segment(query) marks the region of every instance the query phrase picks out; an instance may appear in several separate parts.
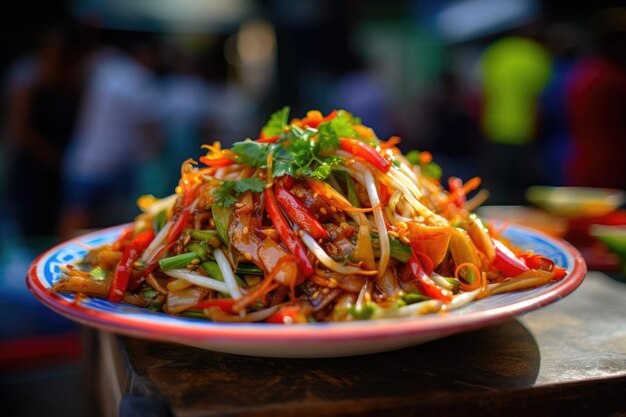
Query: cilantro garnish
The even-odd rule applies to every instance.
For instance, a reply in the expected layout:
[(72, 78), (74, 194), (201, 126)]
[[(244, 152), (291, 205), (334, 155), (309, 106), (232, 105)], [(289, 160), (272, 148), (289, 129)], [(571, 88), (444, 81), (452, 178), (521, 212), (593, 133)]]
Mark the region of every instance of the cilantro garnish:
[(255, 168), (262, 168), (266, 167), (267, 157), (270, 151), (270, 144), (249, 141), (233, 143), (232, 151), (237, 155), (237, 162), (239, 162)]
[(269, 120), (266, 124), (261, 131), (265, 137), (272, 137), (280, 135), (283, 131), (284, 128), (288, 123), (290, 108), (286, 106), (271, 115)]
[(265, 185), (266, 183), (262, 180), (258, 178), (249, 178), (233, 181), (222, 181), (221, 183), (212, 193), (214, 198), (215, 204), (219, 206), (226, 207), (232, 206), (237, 201), (240, 194), (247, 191), (260, 192), (264, 191)]
[(357, 137), (349, 113), (345, 112), (331, 120), (320, 124), (317, 129), (307, 127), (302, 128), (294, 124), (289, 125), (289, 129), (285, 131), (289, 110), (288, 106), (283, 109), (273, 114), (263, 129), (263, 135), (267, 137), (280, 135), (280, 139), (274, 143), (264, 143), (249, 141), (235, 143), (232, 148), (238, 162), (257, 168), (266, 168), (268, 155), (272, 152), (272, 177), (278, 177), (288, 175), (294, 177), (311, 177), (324, 180), (330, 175), (332, 167), (342, 163), (345, 159), (333, 154), (339, 147), (339, 137)]

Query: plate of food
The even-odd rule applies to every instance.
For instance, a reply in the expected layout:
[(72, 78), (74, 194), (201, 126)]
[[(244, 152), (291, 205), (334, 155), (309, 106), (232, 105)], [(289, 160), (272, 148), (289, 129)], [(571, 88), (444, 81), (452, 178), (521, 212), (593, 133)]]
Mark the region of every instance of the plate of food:
[(189, 159), (182, 164), (180, 183), (174, 194), (166, 198), (142, 197), (137, 201), (142, 212), (134, 222), (80, 236), (47, 250), (32, 263), (26, 280), (33, 294), (46, 306), (79, 323), (123, 335), (184, 344), (220, 352), (267, 357), (337, 357), (393, 350), (493, 324), (557, 301), (575, 290), (585, 277), (586, 267), (581, 255), (569, 244), (529, 228), (493, 222), (473, 214), (479, 201), (465, 197), (480, 185), (478, 177), (465, 182), (452, 176), (444, 187), (439, 180), (441, 173), (428, 152), (400, 153), (396, 136), (384, 141), (349, 112), (339, 110), (325, 116), (313, 110), (300, 119), (289, 119), (288, 107), (274, 113), (256, 140), (247, 139), (223, 150), (218, 143), (204, 146), (208, 153), (198, 163)]
[(626, 194), (622, 190), (593, 187), (553, 186), (531, 186), (525, 192), (527, 200), (532, 203), (554, 215), (566, 218), (589, 217), (597, 217), (606, 215), (614, 211), (626, 201)]

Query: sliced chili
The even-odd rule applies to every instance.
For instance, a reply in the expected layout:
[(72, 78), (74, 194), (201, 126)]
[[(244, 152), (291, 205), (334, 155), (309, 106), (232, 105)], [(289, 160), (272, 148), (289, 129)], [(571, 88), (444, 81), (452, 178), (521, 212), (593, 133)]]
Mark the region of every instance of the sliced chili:
[(149, 230), (140, 233), (132, 239), (129, 245), (125, 248), (120, 261), (117, 266), (112, 280), (109, 287), (108, 299), (113, 302), (119, 302), (123, 299), (124, 293), (128, 286), (134, 264), (139, 258), (141, 254), (148, 246), (155, 236), (154, 230)]
[(269, 187), (264, 190), (265, 195), (266, 207), (270, 218), (277, 230), (282, 241), (296, 258), (296, 262), (305, 277), (309, 276), (313, 271), (312, 265), (307, 256), (307, 249), (304, 244), (291, 228), (279, 207), (274, 193)]
[(314, 216), (308, 207), (300, 200), (285, 188), (278, 184), (276, 184), (276, 198), (289, 219), (310, 234), (316, 239), (325, 238), (329, 236), (327, 231), (322, 224)]

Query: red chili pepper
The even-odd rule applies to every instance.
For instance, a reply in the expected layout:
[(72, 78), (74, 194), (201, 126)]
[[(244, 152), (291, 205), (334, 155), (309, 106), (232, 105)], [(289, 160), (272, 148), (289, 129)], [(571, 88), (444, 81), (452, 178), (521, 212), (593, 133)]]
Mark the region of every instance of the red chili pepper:
[(225, 157), (215, 158), (208, 158), (202, 155), (199, 159), (202, 163), (208, 166), (216, 168), (222, 167), (229, 166), (235, 163), (233, 160)]
[(381, 182), (380, 185), (380, 199), (382, 206), (387, 206), (390, 198), (391, 197), (391, 193), (388, 187)]
[(423, 267), (415, 253), (412, 252), (409, 263), (411, 271), (418, 281), (428, 296), (443, 301), (444, 303), (448, 303), (452, 300), (453, 296), (452, 292), (436, 285), (429, 275), (425, 272)]
[(556, 266), (554, 261), (542, 255), (536, 254), (528, 255), (530, 254), (523, 254), (518, 257), (531, 269), (537, 269), (545, 271), (553, 272), (553, 277), (555, 280), (559, 280), (566, 276), (567, 272), (568, 271), (564, 268)]
[(567, 274), (567, 270), (565, 268), (559, 267), (555, 267), (553, 271), (553, 278), (556, 280), (560, 280), (564, 278)]
[(267, 138), (263, 132), (261, 132), (259, 137), (256, 141), (256, 142), (261, 143), (274, 143), (279, 140), (279, 135), (272, 136)]
[(463, 187), (463, 182), (460, 178), (456, 177), (449, 177), (448, 182), (448, 186), (451, 197), (454, 195), (453, 203), (458, 207), (463, 207), (466, 200), (466, 195), (465, 191)]
[(215, 299), (211, 300), (202, 301), (191, 308), (198, 309), (202, 309), (214, 307), (218, 307), (225, 312), (231, 314), (235, 314), (233, 307), (235, 300), (233, 299)]
[(435, 266), (433, 261), (425, 252), (422, 242), (421, 246), (417, 239), (410, 241), (410, 245), (413, 253), (419, 261), (420, 265), (428, 277), (433, 271)]
[(281, 178), (283, 186), (288, 189), (291, 189), (296, 182), (296, 179), (293, 177), (286, 175)]
[(185, 208), (179, 215), (176, 221), (172, 226), (168, 233), (166, 239), (166, 243), (170, 243), (177, 239), (182, 232), (189, 221), (190, 213), (189, 209)]
[(280, 185), (276, 183), (276, 198), (289, 219), (313, 236), (316, 239), (325, 238), (329, 237), (328, 233), (324, 227), (314, 216), (307, 206), (306, 206), (297, 198), (286, 189)]
[(115, 243), (115, 244), (119, 245), (123, 245), (125, 241), (130, 239), (134, 230), (134, 226), (131, 226), (124, 229)]
[(282, 308), (265, 320), (267, 323), (284, 324), (299, 323), (306, 322), (305, 318), (300, 312), (299, 308), (291, 306), (282, 307)]
[(128, 290), (133, 291), (141, 285), (145, 280), (145, 278), (159, 266), (159, 260), (162, 256), (165, 253), (174, 246), (176, 242), (172, 242), (162, 247), (154, 256), (153, 259), (157, 259), (146, 267), (141, 273), (137, 274), (131, 276), (129, 281)]
[(529, 270), (529, 267), (508, 248), (503, 243), (496, 239), (493, 239), (496, 255), (493, 265), (507, 277), (513, 277)]
[(296, 258), (296, 262), (305, 277), (308, 277), (313, 271), (312, 265), (307, 256), (307, 249), (305, 245), (290, 227), (279, 207), (275, 196), (273, 192), (269, 187), (264, 190), (265, 195), (266, 207), (270, 218), (277, 230), (282, 241)]
[(134, 264), (139, 257), (142, 251), (146, 249), (155, 236), (153, 229), (140, 233), (132, 239), (129, 245), (125, 248), (114, 274), (113, 278), (110, 284), (109, 289), (108, 299), (113, 302), (120, 302), (123, 298), (124, 293), (128, 286)]
[(344, 151), (349, 152), (364, 159), (382, 172), (387, 173), (391, 167), (391, 163), (382, 157), (374, 148), (367, 144), (358, 140), (349, 138), (339, 138), (340, 146)]
[(527, 254), (522, 254), (518, 257), (531, 269), (539, 269), (547, 271), (552, 271), (555, 267), (555, 263), (550, 259), (542, 255), (534, 254), (531, 255)]
[(327, 122), (337, 117), (338, 112), (336, 111), (338, 110), (332, 110), (329, 114), (322, 119), (322, 122)]

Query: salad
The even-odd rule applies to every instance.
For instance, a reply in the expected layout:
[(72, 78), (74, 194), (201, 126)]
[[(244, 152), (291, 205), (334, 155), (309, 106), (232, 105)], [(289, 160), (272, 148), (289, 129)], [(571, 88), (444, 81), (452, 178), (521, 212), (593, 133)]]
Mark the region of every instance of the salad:
[(372, 130), (347, 111), (339, 110), (326, 115), (313, 109), (302, 118), (290, 119), (287, 106), (273, 114), (256, 140), (248, 139), (234, 144), (230, 149), (222, 149), (218, 142), (202, 146), (208, 152), (197, 161), (189, 159), (182, 164), (180, 181), (175, 193), (162, 199), (144, 195), (137, 202), (142, 212), (113, 243), (92, 249), (78, 265), (68, 265), (53, 290), (109, 299), (165, 313), (223, 322), (299, 323), (397, 318), (447, 311), (492, 295), (545, 285), (565, 277), (566, 271), (545, 256), (516, 248), (472, 212), (488, 195), (482, 190), (469, 200), (467, 196), (481, 185), (479, 177), (465, 181), (451, 176), (445, 185), (440, 183), (441, 171), (428, 152), (412, 151), (403, 156), (398, 147), (399, 137), (380, 140)]

